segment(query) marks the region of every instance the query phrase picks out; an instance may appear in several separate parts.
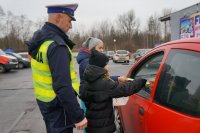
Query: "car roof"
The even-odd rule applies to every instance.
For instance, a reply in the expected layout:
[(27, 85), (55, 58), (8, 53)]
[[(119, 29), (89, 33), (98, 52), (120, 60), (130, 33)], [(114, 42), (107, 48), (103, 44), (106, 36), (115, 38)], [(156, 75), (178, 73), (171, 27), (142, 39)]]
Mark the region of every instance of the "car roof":
[[(187, 38), (189, 39), (184, 39), (172, 41), (159, 45), (156, 47), (155, 48), (161, 47), (168, 45), (178, 44), (187, 43), (195, 43), (200, 44), (200, 38)], [(153, 48), (153, 49), (154, 49), (154, 48)]]

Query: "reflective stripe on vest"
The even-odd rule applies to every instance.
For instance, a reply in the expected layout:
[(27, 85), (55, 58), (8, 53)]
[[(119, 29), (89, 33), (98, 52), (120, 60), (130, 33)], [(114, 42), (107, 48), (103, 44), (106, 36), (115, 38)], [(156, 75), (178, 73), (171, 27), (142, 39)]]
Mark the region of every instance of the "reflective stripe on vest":
[[(34, 88), (34, 94), (36, 98), (37, 99), (44, 102), (49, 102), (53, 100), (56, 96), (56, 95), (53, 89), (52, 81), (52, 77), (48, 63), (47, 55), (47, 51), (49, 46), (53, 41), (45, 41), (41, 46), (36, 56), (36, 59), (31, 59), (32, 76), (33, 80)], [(70, 73), (71, 77), (72, 85), (77, 94), (79, 94), (79, 83), (77, 79), (75, 70), (74, 69), (73, 58), (71, 50), (69, 49), (67, 45), (66, 45), (70, 52), (70, 54), (72, 58), (70, 62)]]

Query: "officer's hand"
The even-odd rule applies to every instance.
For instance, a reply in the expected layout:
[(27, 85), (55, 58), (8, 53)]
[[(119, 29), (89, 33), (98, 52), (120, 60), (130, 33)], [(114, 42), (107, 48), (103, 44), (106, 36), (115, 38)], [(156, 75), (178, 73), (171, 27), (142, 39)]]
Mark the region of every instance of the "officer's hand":
[(75, 124), (75, 125), (77, 129), (78, 130), (82, 130), (87, 127), (87, 123), (88, 123), (86, 118), (85, 118), (80, 122)]

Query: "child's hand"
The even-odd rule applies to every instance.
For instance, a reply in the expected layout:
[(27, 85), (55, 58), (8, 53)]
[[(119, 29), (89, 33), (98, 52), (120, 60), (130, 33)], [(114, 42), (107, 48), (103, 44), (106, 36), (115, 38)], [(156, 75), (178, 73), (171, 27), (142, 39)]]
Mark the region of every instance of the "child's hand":
[(120, 76), (119, 78), (118, 76), (118, 81), (122, 83), (125, 83), (127, 81), (127, 77), (125, 76)]

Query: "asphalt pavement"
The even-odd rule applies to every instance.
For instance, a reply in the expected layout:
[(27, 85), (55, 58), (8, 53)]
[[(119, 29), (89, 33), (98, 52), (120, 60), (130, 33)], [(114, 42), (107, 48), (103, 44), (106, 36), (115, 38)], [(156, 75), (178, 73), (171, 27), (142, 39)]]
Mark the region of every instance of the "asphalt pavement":
[[(0, 108), (1, 106), (0, 115), (0, 133), (45, 133), (45, 126), (40, 112), (33, 95), (33, 89), (31, 73), (31, 69), (29, 67), (28, 69), (18, 70), (14, 70), (8, 73), (2, 74), (0, 74)], [(130, 64), (112, 63), (112, 61), (110, 61), (110, 70), (111, 75), (126, 75), (131, 66), (132, 66), (133, 62), (130, 62)], [(80, 133), (82, 132), (75, 129), (74, 128), (74, 133)], [(78, 66), (76, 63), (75, 66), (76, 71), (78, 71)]]

